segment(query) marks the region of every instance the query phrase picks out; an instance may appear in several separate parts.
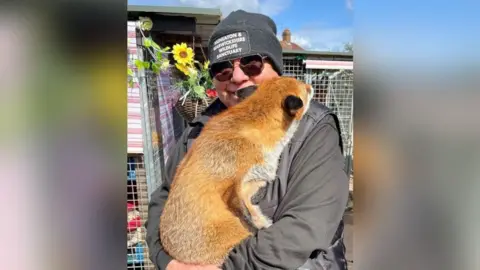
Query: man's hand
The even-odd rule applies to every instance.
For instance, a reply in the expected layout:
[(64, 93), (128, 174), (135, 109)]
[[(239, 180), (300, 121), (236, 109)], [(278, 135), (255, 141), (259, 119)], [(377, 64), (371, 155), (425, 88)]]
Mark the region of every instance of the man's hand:
[(184, 264), (178, 261), (174, 260), (173, 260), (167, 265), (166, 270), (218, 270), (222, 269), (217, 266), (213, 265), (200, 266), (202, 265), (196, 265)]

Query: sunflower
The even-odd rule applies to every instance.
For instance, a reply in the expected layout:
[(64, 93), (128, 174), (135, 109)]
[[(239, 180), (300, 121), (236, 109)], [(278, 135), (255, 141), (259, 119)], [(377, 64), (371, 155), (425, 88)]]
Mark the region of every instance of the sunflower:
[(180, 64), (185, 65), (192, 62), (193, 60), (194, 54), (192, 48), (188, 47), (186, 43), (180, 43), (182, 44), (177, 44), (173, 46), (173, 50), (172, 50), (175, 61), (176, 61)]
[(183, 73), (187, 76), (189, 76), (189, 67), (183, 64), (176, 63), (175, 65), (177, 69)]

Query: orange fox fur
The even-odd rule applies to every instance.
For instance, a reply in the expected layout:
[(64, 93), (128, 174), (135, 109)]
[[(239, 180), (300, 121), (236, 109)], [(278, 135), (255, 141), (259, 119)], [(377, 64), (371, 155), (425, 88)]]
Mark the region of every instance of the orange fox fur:
[(287, 145), (297, 128), (299, 122), (308, 108), (313, 93), (310, 86), (292, 78), (280, 77), (263, 82), (254, 93), (242, 102), (215, 116), (209, 120), (177, 169), (160, 221), (160, 235), (163, 248), (171, 256), (182, 263), (202, 265), (210, 264), (221, 265), (233, 247), (252, 234), (246, 221), (245, 212), (249, 213), (251, 221), (257, 229), (269, 227), (272, 223), (261, 211), (259, 207), (251, 203), (251, 198), (259, 189), (275, 179), (279, 158), (283, 148)]

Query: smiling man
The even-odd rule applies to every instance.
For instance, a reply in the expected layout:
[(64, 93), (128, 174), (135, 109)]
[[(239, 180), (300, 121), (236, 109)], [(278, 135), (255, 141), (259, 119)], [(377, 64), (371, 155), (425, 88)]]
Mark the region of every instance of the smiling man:
[[(290, 145), (282, 154), (277, 174), (279, 178), (256, 195), (252, 202), (259, 205), (263, 212), (273, 220), (274, 224), (267, 229), (263, 229), (234, 248), (221, 268), (234, 270), (251, 269), (347, 269), (343, 239), (343, 216), (348, 197), (349, 181), (344, 169), (344, 158), (342, 154), (342, 144), (337, 117), (326, 107), (313, 101)], [(150, 258), (158, 269), (220, 269), (216, 266), (200, 266), (186, 265), (172, 258), (163, 250), (159, 236), (159, 221), (176, 168), (205, 124), (212, 116), (241, 102), (238, 92), (248, 93), (254, 90), (255, 86), (268, 79), (281, 76), (283, 72), (282, 48), (278, 39), (276, 26), (272, 19), (264, 15), (237, 10), (228, 15), (215, 29), (209, 41), (210, 72), (213, 78), (218, 98), (204, 113), (190, 124), (177, 143), (167, 163), (163, 183), (151, 196), (147, 226), (147, 241), (150, 252)]]

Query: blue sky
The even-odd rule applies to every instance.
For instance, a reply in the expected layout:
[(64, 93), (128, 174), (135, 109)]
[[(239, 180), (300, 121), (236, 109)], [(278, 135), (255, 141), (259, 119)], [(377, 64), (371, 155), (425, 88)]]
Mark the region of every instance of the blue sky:
[(353, 40), (353, 13), (352, 0), (336, 0), (332, 1), (310, 0), (199, 0), (128, 0), (128, 4), (139, 5), (182, 6), (205, 7), (219, 7), (225, 15), (237, 9), (263, 13), (271, 16), (276, 23), (278, 28), (278, 36), (281, 37), (281, 32), (286, 28), (291, 29), (293, 41), (297, 43), (305, 49), (309, 50), (332, 51), (342, 50), (344, 42), (349, 42)]

